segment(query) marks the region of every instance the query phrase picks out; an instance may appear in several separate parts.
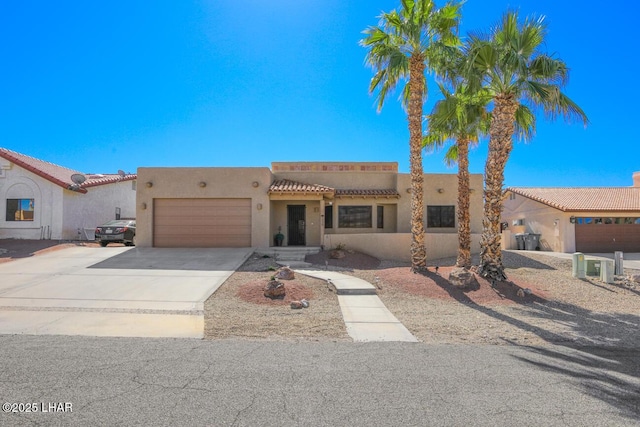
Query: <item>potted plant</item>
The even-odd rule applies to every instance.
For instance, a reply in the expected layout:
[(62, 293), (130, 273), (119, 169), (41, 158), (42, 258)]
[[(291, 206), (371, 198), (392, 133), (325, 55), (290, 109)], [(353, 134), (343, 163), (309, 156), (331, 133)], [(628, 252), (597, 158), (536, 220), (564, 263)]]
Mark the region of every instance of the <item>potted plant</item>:
[(278, 233), (274, 236), (274, 240), (275, 246), (282, 246), (283, 240), (284, 240), (284, 236), (281, 232), (281, 226), (278, 226)]

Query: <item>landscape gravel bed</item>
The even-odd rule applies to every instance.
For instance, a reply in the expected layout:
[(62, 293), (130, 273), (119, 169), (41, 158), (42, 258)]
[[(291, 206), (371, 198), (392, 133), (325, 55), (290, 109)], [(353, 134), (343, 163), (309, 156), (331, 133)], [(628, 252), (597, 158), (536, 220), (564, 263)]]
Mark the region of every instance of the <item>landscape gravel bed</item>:
[[(504, 252), (503, 259), (509, 281), (492, 288), (488, 282), (476, 276), (477, 285), (462, 292), (447, 281), (448, 273), (456, 258), (429, 261), (429, 273), (413, 274), (407, 262), (381, 261), (362, 253), (346, 251), (343, 259), (332, 259), (327, 251), (308, 256), (307, 261), (312, 263), (314, 268), (334, 270), (359, 277), (377, 286), (378, 294), (389, 310), (421, 341), (429, 343), (467, 343), (535, 345), (555, 344), (636, 347), (640, 344), (640, 289), (621, 278), (614, 284), (606, 284), (593, 277), (582, 280), (571, 277), (571, 261), (539, 253)], [(248, 283), (266, 283), (270, 273), (268, 269), (275, 266), (274, 259), (252, 256), (205, 304), (206, 338), (245, 337), (311, 339), (347, 339), (337, 300), (322, 281), (297, 274), (295, 279), (314, 291), (310, 309), (299, 311), (290, 309), (284, 301), (267, 307), (255, 302), (249, 302), (237, 292)]]
[[(349, 340), (342, 317), (337, 297), (328, 287), (324, 281), (297, 274), (293, 280), (283, 280), (287, 294), (283, 299), (271, 299), (264, 297), (263, 290), (278, 266), (273, 258), (253, 255), (205, 302), (205, 338), (212, 339), (236, 337), (282, 339), (315, 340)], [(310, 307), (301, 309), (291, 309), (290, 304), (292, 300), (307, 298)]]

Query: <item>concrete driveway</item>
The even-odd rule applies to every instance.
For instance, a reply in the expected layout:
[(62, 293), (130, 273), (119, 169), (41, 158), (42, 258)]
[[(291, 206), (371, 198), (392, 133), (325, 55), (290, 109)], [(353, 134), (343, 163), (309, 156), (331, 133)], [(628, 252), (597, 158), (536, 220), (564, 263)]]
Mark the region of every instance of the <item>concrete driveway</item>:
[(203, 303), (252, 253), (252, 248), (228, 249), (173, 249), (110, 247), (105, 248), (72, 247), (33, 257), (0, 264), (0, 334), (33, 334), (202, 338), (204, 329)]

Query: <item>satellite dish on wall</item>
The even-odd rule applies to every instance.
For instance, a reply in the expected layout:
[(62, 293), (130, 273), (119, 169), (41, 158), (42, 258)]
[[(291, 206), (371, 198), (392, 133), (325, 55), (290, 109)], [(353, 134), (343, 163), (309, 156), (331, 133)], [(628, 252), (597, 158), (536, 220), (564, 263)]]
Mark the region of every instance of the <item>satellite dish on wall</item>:
[(127, 174), (122, 170), (118, 170), (117, 174), (121, 176), (119, 177), (123, 177)]
[(82, 174), (73, 174), (72, 176), (71, 174), (71, 179), (75, 184), (80, 185), (86, 181), (86, 177)]

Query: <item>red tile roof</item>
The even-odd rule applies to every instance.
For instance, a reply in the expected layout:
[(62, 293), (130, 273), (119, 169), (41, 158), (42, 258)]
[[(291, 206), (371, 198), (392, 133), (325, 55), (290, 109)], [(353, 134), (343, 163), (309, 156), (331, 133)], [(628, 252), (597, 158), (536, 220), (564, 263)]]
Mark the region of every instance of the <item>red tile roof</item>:
[[(0, 147), (0, 157), (1, 157), (49, 181), (66, 189), (74, 189), (74, 183), (71, 179), (71, 175), (83, 173), (74, 170), (35, 158)], [(84, 174), (87, 180), (74, 190), (83, 193), (87, 192), (86, 188), (113, 183), (125, 180), (133, 180), (137, 179), (137, 174), (127, 174), (123, 176), (116, 174)]]
[(269, 194), (287, 193), (304, 194), (312, 193), (313, 194), (326, 194), (330, 196), (343, 197), (400, 197), (399, 193), (394, 189), (371, 189), (367, 190), (355, 189), (336, 189), (326, 186), (318, 184), (308, 184), (286, 179), (273, 181), (269, 189)]
[(87, 180), (80, 186), (83, 188), (87, 188), (92, 187), (124, 181), (128, 181), (137, 179), (137, 174), (126, 174), (122, 176), (118, 174), (85, 174)]
[(400, 194), (394, 189), (372, 189), (368, 190), (352, 189), (338, 189), (334, 192), (336, 197), (347, 197), (351, 196), (368, 197), (392, 197), (399, 198)]
[(334, 193), (334, 189), (323, 185), (315, 184), (307, 184), (285, 179), (274, 181), (270, 186), (268, 193), (270, 194), (275, 193), (310, 193), (319, 194)]
[(640, 211), (640, 187), (612, 187), (590, 188), (534, 188), (510, 187), (505, 190), (531, 199), (563, 211)]

